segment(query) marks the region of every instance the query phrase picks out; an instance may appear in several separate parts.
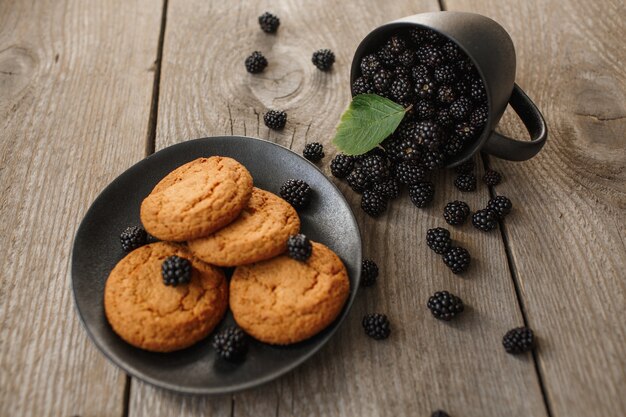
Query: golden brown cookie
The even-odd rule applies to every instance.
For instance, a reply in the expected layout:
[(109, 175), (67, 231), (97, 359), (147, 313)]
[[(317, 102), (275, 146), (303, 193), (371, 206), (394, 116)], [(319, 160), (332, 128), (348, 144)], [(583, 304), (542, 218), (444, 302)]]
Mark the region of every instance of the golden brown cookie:
[[(158, 352), (168, 352), (185, 348), (206, 337), (222, 319), (227, 308), (228, 298), (228, 286), (223, 272), (219, 269), (203, 262), (196, 258), (182, 245), (160, 242), (141, 247), (131, 252), (117, 264), (110, 274), (106, 283), (104, 299), (105, 314), (114, 331), (129, 344), (146, 350)], [(161, 265), (166, 258), (173, 255), (183, 257), (191, 261), (193, 269), (191, 282), (174, 287), (165, 285), (162, 280)]]
[(299, 262), (284, 255), (265, 261), (236, 268), (230, 284), (230, 307), (236, 321), (241, 328), (255, 338), (263, 342), (280, 345), (294, 343), (310, 338), (331, 324), (340, 313), (349, 294), (350, 286), (346, 269), (339, 257), (327, 247), (319, 243), (313, 242), (313, 253), (307, 262)]
[(237, 266), (265, 260), (283, 253), (286, 249), (286, 243), (290, 235), (299, 233), (300, 225), (300, 219), (295, 209), (288, 203), (281, 198), (267, 191), (254, 188), (248, 205), (236, 220), (225, 227), (206, 237), (189, 241), (188, 245), (191, 251), (199, 258), (209, 263), (220, 266)]
[(252, 192), (253, 184), (251, 175), (243, 165), (230, 158), (216, 156), (208, 158), (200, 158), (183, 165), (170, 173), (157, 184), (149, 195), (142, 202), (140, 214), (142, 223), (148, 232), (161, 240), (180, 241), (198, 238), (210, 234), (232, 222), (240, 213), (247, 204)]

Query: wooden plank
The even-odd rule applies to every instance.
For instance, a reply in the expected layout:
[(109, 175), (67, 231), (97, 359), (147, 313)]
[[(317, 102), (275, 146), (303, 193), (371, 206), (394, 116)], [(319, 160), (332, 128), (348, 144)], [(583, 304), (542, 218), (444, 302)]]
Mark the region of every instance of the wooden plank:
[[(453, 236), (477, 258), (471, 272), (463, 278), (454, 277), (424, 243), (426, 229), (444, 224), (441, 211), (445, 202), (461, 197), (476, 209), (488, 200), (488, 189), (462, 196), (451, 184), (451, 175), (440, 178), (435, 207), (422, 211), (411, 205), (406, 196), (378, 221), (366, 217), (358, 207), (359, 199), (345, 185), (338, 183), (353, 206), (363, 232), (365, 253), (379, 263), (383, 274), (377, 287), (363, 290), (349, 318), (326, 348), (298, 370), (264, 387), (229, 396), (213, 397), (163, 396), (160, 391), (133, 380), (130, 399), (130, 416), (186, 415), (345, 415), (427, 415), (438, 407), (460, 416), (547, 415), (531, 357), (516, 359), (504, 353), (499, 341), (506, 330), (522, 322), (500, 234), (478, 232), (468, 225), (453, 231)], [(349, 2), (320, 1), (315, 3), (285, 2), (273, 6), (282, 23), (277, 36), (264, 35), (258, 28), (255, 18), (268, 8), (265, 2), (239, 2), (239, 8), (222, 2), (170, 0), (163, 56), (156, 149), (202, 135), (246, 134), (270, 139), (300, 152), (307, 141), (324, 142), (327, 154), (322, 169), (329, 175), (328, 164), (335, 151), (330, 142), (336, 124), (349, 99), (348, 76), (352, 53), (361, 38), (373, 27), (395, 18), (438, 8), (437, 1), (368, 2), (367, 7)], [(462, 296), (470, 308), (461, 320), (448, 324), (433, 320), (425, 306), (430, 293), (446, 288)], [(390, 340), (378, 343), (364, 336), (360, 323), (363, 314), (374, 311), (387, 312), (395, 328)], [(258, 118), (268, 106), (286, 109), (290, 117), (284, 132), (269, 132)], [(339, 57), (331, 74), (318, 72), (309, 61), (312, 51), (329, 46)], [(271, 64), (262, 75), (248, 75), (242, 65), (247, 54), (256, 49), (265, 52)]]
[(31, 2), (0, 1), (0, 182), (2, 189), (0, 196), (0, 266), (0, 416), (121, 416), (123, 412), (125, 375), (107, 362), (87, 338), (74, 311), (68, 272), (73, 237), (79, 222), (91, 202), (103, 187), (129, 166), (143, 157), (153, 83), (153, 62), (155, 58), (161, 10), (148, 1), (126, 2), (37, 1)]
[[(506, 180), (496, 188), (497, 192), (510, 196), (516, 206), (515, 214), (506, 223), (506, 233), (528, 320), (540, 338), (539, 363), (554, 416), (617, 416), (626, 414), (626, 397), (622, 394), (626, 381), (626, 332), (623, 318), (625, 310), (626, 230), (626, 153), (624, 149), (626, 134), (626, 75), (623, 65), (626, 59), (624, 15), (626, 11), (623, 1), (586, 2), (581, 0), (551, 1), (450, 0), (445, 2), (449, 9), (473, 11), (490, 16), (502, 24), (513, 37), (518, 57), (518, 82), (539, 105), (547, 119), (550, 130), (548, 143), (540, 155), (526, 163), (514, 163), (491, 159), (492, 165), (505, 174)], [(527, 137), (520, 122), (510, 113), (501, 124), (502, 131), (515, 137)]]

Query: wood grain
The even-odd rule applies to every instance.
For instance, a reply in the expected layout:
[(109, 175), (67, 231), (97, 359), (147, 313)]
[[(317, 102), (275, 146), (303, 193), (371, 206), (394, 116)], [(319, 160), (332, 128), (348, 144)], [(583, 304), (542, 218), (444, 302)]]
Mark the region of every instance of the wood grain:
[[(495, 190), (510, 197), (516, 206), (515, 215), (506, 221), (506, 233), (528, 320), (540, 338), (539, 363), (554, 416), (617, 416), (626, 414), (626, 397), (622, 394), (626, 381), (626, 331), (623, 318), (626, 311), (626, 245), (626, 72), (624, 68), (626, 48), (618, 39), (626, 39), (626, 3), (618, 1), (587, 2), (580, 0), (553, 2), (537, 1), (453, 0), (445, 2), (449, 9), (473, 11), (490, 16), (502, 24), (512, 36), (518, 56), (518, 82), (537, 103), (548, 121), (550, 137), (542, 153), (533, 160), (520, 164), (491, 159), (491, 164), (505, 175), (506, 181)], [(502, 131), (514, 137), (523, 138), (527, 136), (518, 120), (510, 113), (500, 124)]]
[[(482, 234), (468, 225), (452, 231), (455, 239), (470, 250), (475, 259), (472, 270), (462, 278), (455, 277), (424, 244), (425, 230), (444, 223), (441, 212), (445, 202), (461, 197), (476, 209), (488, 200), (488, 189), (463, 196), (452, 187), (450, 174), (438, 179), (437, 199), (432, 209), (420, 210), (411, 205), (406, 195), (378, 220), (366, 217), (358, 207), (359, 198), (342, 183), (338, 184), (354, 208), (363, 232), (365, 254), (378, 262), (382, 272), (378, 286), (362, 291), (348, 319), (326, 348), (298, 370), (266, 386), (232, 396), (194, 397), (166, 394), (138, 381), (132, 380), (129, 416), (181, 415), (294, 416), (320, 415), (365, 416), (427, 415), (438, 407), (458, 416), (546, 416), (546, 411), (531, 357), (511, 358), (501, 347), (501, 337), (507, 329), (523, 323), (500, 234)], [(245, 134), (270, 139), (300, 152), (306, 142), (319, 141), (326, 145), (327, 156), (320, 168), (329, 175), (328, 164), (335, 151), (330, 143), (336, 123), (349, 100), (348, 75), (353, 51), (361, 38), (379, 24), (414, 13), (439, 9), (436, 1), (367, 2), (367, 6), (349, 2), (322, 1), (311, 3), (288, 1), (274, 4), (258, 1), (239, 3), (238, 8), (222, 2), (169, 0), (161, 74), (156, 149), (196, 137), (227, 134)], [(432, 319), (425, 305), (430, 293), (447, 288), (461, 296), (469, 306), (467, 315), (449, 325)], [(388, 313), (394, 327), (391, 339), (379, 343), (364, 336), (360, 321), (364, 313), (376, 311)], [(317, 71), (309, 61), (312, 51), (328, 46), (338, 55), (335, 67), (329, 74)], [(267, 130), (260, 119), (267, 108), (281, 108), (289, 114), (288, 126), (281, 133)], [(242, 62), (253, 49), (263, 51), (270, 63), (265, 72), (254, 76), (246, 73)], [(266, 35), (257, 28), (256, 16), (270, 9), (282, 18), (278, 35)]]
[(89, 204), (105, 185), (144, 155), (145, 137), (153, 83), (153, 64), (156, 54), (160, 9), (151, 7), (150, 1), (128, 2), (39, 1), (35, 2), (0, 1), (0, 218), (0, 266), (0, 416), (121, 416), (123, 412), (125, 375), (106, 361), (87, 338), (74, 310), (69, 277), (70, 254), (74, 233)]

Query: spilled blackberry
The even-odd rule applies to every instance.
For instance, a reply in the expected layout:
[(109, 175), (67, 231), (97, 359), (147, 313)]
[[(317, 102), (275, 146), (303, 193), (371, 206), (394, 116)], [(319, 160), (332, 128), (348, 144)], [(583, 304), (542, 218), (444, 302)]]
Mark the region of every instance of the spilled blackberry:
[(346, 178), (348, 184), (354, 192), (361, 193), (372, 186), (371, 181), (365, 169), (358, 167), (352, 170), (352, 171)]
[(427, 306), (434, 317), (440, 320), (449, 321), (464, 311), (464, 303), (460, 298), (446, 291), (441, 291), (439, 292), (435, 292), (428, 300)]
[(423, 121), (416, 124), (416, 131), (417, 143), (422, 146), (429, 150), (434, 151), (438, 149), (441, 143), (442, 139), (442, 133), (440, 129), (434, 122), (430, 121)]
[(361, 168), (364, 169), (371, 183), (373, 184), (381, 182), (389, 176), (389, 170), (387, 164), (387, 160), (385, 157), (378, 155), (370, 155), (363, 159), (361, 164)]
[(458, 120), (462, 120), (466, 118), (469, 114), (471, 110), (471, 104), (470, 100), (465, 97), (460, 97), (450, 105), (449, 110), (452, 117)]
[(482, 105), (475, 108), (472, 112), (469, 118), (470, 124), (479, 130), (483, 128), (487, 122), (488, 116), (488, 109), (486, 105)]
[(161, 265), (161, 269), (163, 281), (164, 284), (170, 286), (176, 286), (180, 284), (185, 284), (190, 282), (192, 273), (192, 266), (190, 260), (173, 255), (165, 259)]
[(454, 181), (454, 185), (461, 191), (466, 192), (476, 191), (477, 182), (476, 178), (473, 174), (469, 173), (467, 174), (462, 174), (458, 175)]
[(226, 360), (234, 362), (240, 361), (246, 356), (248, 349), (248, 342), (246, 334), (239, 328), (235, 326), (230, 326), (214, 334), (212, 341), (212, 345), (219, 357)]
[(391, 333), (390, 323), (386, 315), (382, 314), (375, 313), (365, 315), (362, 321), (362, 325), (366, 334), (370, 337), (374, 339), (379, 340), (387, 339)]
[(120, 240), (122, 248), (125, 252), (129, 252), (133, 250), (146, 244), (147, 240), (147, 234), (145, 230), (141, 227), (137, 226), (130, 226), (125, 229), (120, 235)]
[(453, 82), (456, 78), (456, 73), (453, 67), (446, 65), (442, 65), (437, 67), (434, 71), (434, 75), (435, 81), (441, 84), (448, 84)]
[[(455, 99), (455, 94), (454, 90), (451, 86), (447, 85), (441, 85), (437, 91), (436, 98), (439, 103), (444, 104), (448, 104), (452, 103)], [(449, 110), (445, 109), (446, 113)]]
[(354, 166), (354, 157), (340, 153), (335, 156), (331, 162), (330, 167), (332, 175), (338, 178), (344, 178), (351, 173)]
[(415, 52), (407, 49), (399, 55), (398, 56), (397, 60), (399, 64), (405, 67), (410, 67), (415, 63), (416, 57)]
[(373, 260), (367, 259), (362, 260), (361, 286), (368, 287), (374, 285), (379, 274), (379, 269), (376, 263)]
[(401, 162), (395, 166), (394, 173), (395, 178), (401, 183), (408, 185), (413, 185), (418, 183), (426, 178), (426, 171), (422, 167), (412, 164), (408, 162)]
[(311, 161), (316, 162), (320, 160), (324, 157), (323, 145), (317, 142), (313, 142), (305, 145), (303, 152), (303, 156), (307, 159)]
[(423, 181), (409, 187), (409, 196), (411, 200), (414, 205), (420, 208), (427, 206), (433, 200), (434, 196), (434, 186), (432, 182), (427, 181)]
[(456, 125), (454, 130), (455, 136), (462, 140), (463, 142), (467, 142), (474, 138), (477, 132), (476, 128), (472, 125), (466, 122), (463, 122)]
[(303, 234), (297, 234), (289, 237), (287, 243), (287, 252), (290, 258), (302, 262), (308, 260), (312, 253), (313, 248), (311, 243), (309, 239)]
[(374, 86), (367, 79), (363, 77), (358, 77), (354, 82), (352, 86), (352, 95), (355, 96), (361, 94), (374, 94)]
[(430, 170), (434, 170), (440, 168), (444, 165), (445, 157), (441, 152), (437, 151), (429, 151), (424, 153), (422, 161), (423, 165)]
[(369, 78), (373, 77), (376, 72), (381, 68), (381, 64), (378, 58), (373, 53), (364, 57), (361, 62), (360, 66), (362, 75)]
[(483, 178), (484, 182), (488, 185), (493, 186), (500, 184), (502, 178), (499, 172), (492, 170), (487, 170)]
[(386, 145), (389, 158), (395, 162), (407, 162), (416, 161), (421, 157), (420, 147), (413, 138), (403, 139), (399, 137), (393, 137)]
[(487, 209), (494, 211), (497, 215), (499, 219), (503, 219), (505, 217), (511, 212), (512, 206), (511, 200), (504, 196), (497, 196), (491, 199), (490, 199), (487, 205)]
[(276, 16), (266, 11), (265, 13), (258, 17), (258, 21), (261, 28), (264, 32), (269, 33), (275, 33), (280, 25), (280, 19)]
[(498, 215), (495, 211), (488, 209), (483, 209), (474, 213), (472, 217), (472, 224), (478, 229), (482, 231), (487, 232), (495, 229), (498, 225)]
[(267, 59), (263, 56), (261, 52), (255, 50), (251, 55), (246, 58), (245, 63), (246, 70), (250, 73), (259, 73), (263, 71), (267, 67), (268, 63)]
[(423, 76), (415, 79), (414, 86), (414, 91), (416, 95), (420, 98), (425, 99), (429, 99), (433, 98), (436, 92), (437, 88), (436, 84), (434, 82), (431, 78), (427, 76)]
[(417, 119), (422, 120), (431, 118), (434, 114), (436, 110), (433, 104), (430, 100), (423, 99), (418, 101), (414, 106), (415, 115)]
[(372, 79), (375, 90), (380, 93), (387, 91), (391, 83), (392, 79), (391, 73), (384, 69), (379, 69), (374, 75)]
[(326, 71), (331, 68), (335, 61), (335, 56), (333, 52), (329, 49), (321, 49), (314, 52), (312, 56), (312, 62), (319, 70)]
[(390, 92), (391, 96), (395, 99), (399, 101), (405, 100), (410, 96), (412, 87), (409, 81), (404, 77), (399, 76), (391, 83)]
[(365, 190), (362, 195), (361, 203), (361, 207), (364, 212), (373, 217), (376, 217), (380, 215), (386, 210), (387, 206), (387, 200), (377, 192), (370, 190)]
[(465, 174), (470, 173), (474, 170), (475, 166), (475, 163), (473, 159), (469, 159), (455, 167), (455, 172), (459, 174)]
[(437, 227), (438, 228), (428, 229), (426, 239), (427, 244), (431, 250), (438, 254), (444, 254), (450, 249), (451, 245), (451, 240), (449, 231), (445, 228)]
[(443, 260), (445, 264), (449, 267), (454, 274), (459, 274), (466, 271), (469, 267), (471, 261), (471, 257), (469, 253), (465, 248), (459, 247), (451, 247), (443, 256)]
[(383, 197), (389, 200), (394, 199), (398, 197), (400, 193), (400, 186), (398, 182), (395, 178), (390, 178), (374, 185), (372, 188), (373, 191), (378, 193)]
[(467, 203), (462, 201), (454, 200), (456, 201), (449, 202), (444, 208), (443, 214), (444, 218), (448, 224), (453, 225), (460, 225), (464, 223), (467, 219), (470, 213), (470, 209)]
[(305, 181), (297, 179), (289, 179), (280, 187), (280, 196), (285, 200), (290, 203), (293, 207), (297, 209), (306, 207), (310, 202), (312, 194), (312, 189)]
[(520, 328), (515, 328), (508, 331), (503, 338), (502, 343), (507, 353), (514, 354), (520, 354), (532, 350), (535, 344), (533, 331), (529, 328), (525, 327), (518, 327)]
[(278, 110), (270, 110), (264, 114), (264, 123), (267, 127), (271, 129), (278, 130), (282, 129), (286, 125), (287, 116), (286, 112)]

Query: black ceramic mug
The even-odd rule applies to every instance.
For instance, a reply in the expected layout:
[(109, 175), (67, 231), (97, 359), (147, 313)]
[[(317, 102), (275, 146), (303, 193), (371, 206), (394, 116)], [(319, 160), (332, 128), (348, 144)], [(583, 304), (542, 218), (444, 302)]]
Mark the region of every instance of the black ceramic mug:
[[(547, 139), (547, 128), (544, 118), (536, 106), (515, 82), (516, 60), (513, 42), (503, 27), (493, 20), (479, 14), (460, 12), (444, 11), (440, 12), (424, 13), (403, 18), (384, 25), (377, 28), (365, 37), (356, 50), (351, 66), (351, 85), (360, 75), (360, 61), (366, 55), (374, 52), (383, 45), (390, 36), (404, 29), (418, 27), (430, 29), (455, 42), (473, 62), (484, 83), (488, 100), (488, 121), (481, 135), (461, 153), (448, 162), (447, 167), (456, 166), (480, 151), (505, 159), (518, 161), (530, 159), (540, 151)], [(509, 103), (520, 118), (530, 134), (531, 141), (521, 141), (504, 136), (494, 131), (508, 104)]]

